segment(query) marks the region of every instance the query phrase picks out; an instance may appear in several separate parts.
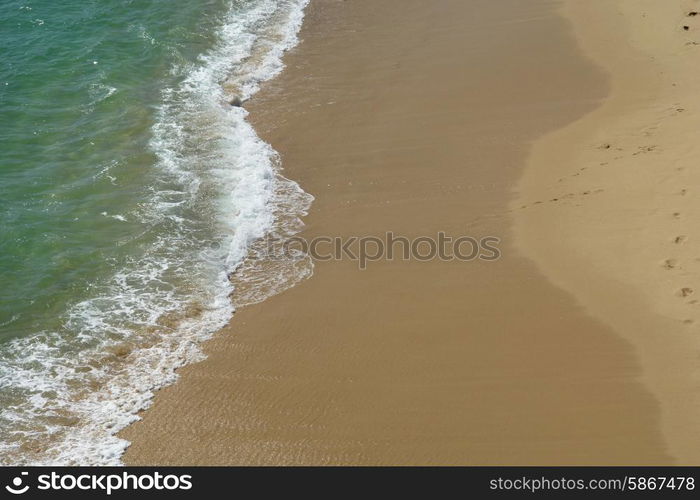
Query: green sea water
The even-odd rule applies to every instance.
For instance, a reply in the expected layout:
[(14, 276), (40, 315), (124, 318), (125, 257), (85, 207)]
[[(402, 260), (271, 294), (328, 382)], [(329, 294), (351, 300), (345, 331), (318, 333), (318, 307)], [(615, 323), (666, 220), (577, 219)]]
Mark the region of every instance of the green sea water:
[(108, 216), (137, 210), (151, 184), (149, 168), (157, 161), (148, 145), (162, 88), (172, 85), (177, 76), (171, 70), (210, 48), (213, 42), (211, 34), (227, 5), (221, 1), (41, 1), (5, 1), (1, 3), (0, 58), (0, 104), (2, 152), (0, 158), (0, 311), (1, 339), (32, 333), (55, 323), (68, 302), (89, 294), (89, 285), (111, 269), (105, 263), (123, 260), (130, 252), (128, 242), (138, 237), (145, 227), (136, 220), (119, 221)]
[(246, 120), (246, 110), (227, 105), (234, 94), (244, 99), (253, 95), (261, 82), (280, 72), (282, 51), (294, 45), (306, 0), (3, 0), (0, 4), (0, 455), (7, 464), (53, 463), (116, 464), (126, 444), (113, 434), (134, 419), (134, 412), (147, 406), (153, 391), (174, 379), (174, 368), (199, 357), (198, 343), (230, 319), (233, 309), (228, 298), (233, 288), (226, 276), (241, 264), (250, 245), (278, 223), (280, 193), (293, 193), (286, 208), (303, 212), (307, 200), (296, 185), (279, 177), (276, 153), (258, 138)]

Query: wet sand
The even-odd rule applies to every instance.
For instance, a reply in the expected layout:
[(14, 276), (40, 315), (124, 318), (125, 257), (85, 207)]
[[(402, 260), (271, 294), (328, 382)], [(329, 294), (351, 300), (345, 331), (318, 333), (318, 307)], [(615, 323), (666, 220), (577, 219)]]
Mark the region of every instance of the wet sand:
[(559, 3), (543, 0), (434, 0), (312, 0), (301, 35), (302, 43), (284, 59), (288, 68), (248, 105), (255, 128), (281, 154), (286, 174), (317, 198), (306, 221), (305, 237), (400, 234), (410, 237), (437, 234), (500, 237), (502, 258), (495, 262), (372, 262), (364, 272), (352, 260), (317, 262), (313, 277), (288, 291), (237, 312), (230, 326), (205, 345), (208, 360), (182, 369), (178, 383), (159, 392), (151, 409), (120, 435), (133, 442), (124, 458), (127, 464), (656, 464), (674, 462), (662, 420), (664, 414), (634, 343), (579, 300), (575, 287), (561, 289), (514, 232), (520, 183), (534, 141), (594, 111), (611, 91), (611, 81), (578, 47), (570, 26), (558, 12)]

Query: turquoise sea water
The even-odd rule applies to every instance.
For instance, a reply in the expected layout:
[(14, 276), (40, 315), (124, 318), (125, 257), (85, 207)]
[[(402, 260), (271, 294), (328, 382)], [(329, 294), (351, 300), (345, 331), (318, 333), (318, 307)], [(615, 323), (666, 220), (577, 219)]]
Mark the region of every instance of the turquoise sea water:
[(297, 186), (279, 175), (276, 153), (256, 136), (246, 119), (246, 110), (227, 105), (234, 95), (247, 99), (257, 91), (258, 84), (280, 72), (282, 51), (294, 45), (306, 0), (6, 0), (0, 3), (0, 364), (0, 461), (9, 464), (53, 463), (115, 464), (127, 444), (113, 434), (133, 420), (136, 411), (147, 406), (153, 391), (174, 379), (174, 368), (200, 357), (198, 344), (230, 319), (232, 286), (226, 276), (242, 264), (252, 242), (289, 222), (294, 227), (310, 200)]

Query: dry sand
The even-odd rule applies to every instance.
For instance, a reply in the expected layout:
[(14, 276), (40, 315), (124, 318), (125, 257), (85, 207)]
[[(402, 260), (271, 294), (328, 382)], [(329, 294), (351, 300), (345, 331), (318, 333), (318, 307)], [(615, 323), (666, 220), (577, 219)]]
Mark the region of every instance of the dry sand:
[[(602, 112), (591, 113), (618, 84), (584, 56), (555, 2), (508, 0), (312, 0), (301, 36), (302, 44), (285, 58), (288, 69), (260, 93), (249, 107), (254, 125), (282, 156), (286, 174), (316, 197), (303, 236), (383, 235), (387, 230), (408, 236), (447, 234), (501, 237), (502, 258), (496, 262), (375, 262), (362, 272), (353, 261), (318, 262), (313, 277), (285, 293), (239, 311), (230, 325), (205, 346), (208, 360), (182, 369), (178, 383), (161, 391), (142, 419), (121, 434), (133, 443), (125, 457), (126, 464), (659, 464), (689, 457), (669, 430), (670, 410), (652, 373), (681, 352), (684, 329), (669, 331), (656, 342), (657, 357), (639, 347), (654, 343), (638, 339), (593, 306), (630, 315), (641, 292), (623, 282), (598, 281), (607, 295), (621, 289), (622, 295), (596, 297), (593, 283), (616, 264), (570, 250), (582, 233), (571, 234), (564, 204), (534, 202), (555, 197), (555, 171), (560, 178), (580, 160), (549, 164), (544, 146), (529, 155), (534, 140), (578, 120), (573, 128)], [(621, 37), (612, 21), (599, 27), (604, 36)], [(623, 267), (632, 267), (632, 258), (591, 242), (617, 256)], [(591, 155), (612, 155), (591, 138)], [(680, 375), (693, 353), (670, 366)], [(647, 339), (651, 337), (651, 307), (638, 306), (649, 318)], [(573, 140), (577, 133), (559, 139), (556, 132), (544, 141)], [(687, 202), (675, 210), (692, 216)], [(670, 232), (691, 235), (687, 226)], [(665, 253), (686, 265), (681, 254)], [(606, 190), (589, 199), (605, 200)], [(638, 145), (660, 144), (658, 137)], [(652, 159), (654, 150), (637, 156)], [(666, 225), (684, 224), (671, 217)]]
[(651, 0), (591, 0), (567, 2), (564, 14), (575, 21), (576, 35), (586, 53), (611, 74), (611, 92), (603, 105), (584, 118), (537, 142), (518, 190), (520, 196), (514, 203), (518, 245), (556, 285), (571, 292), (589, 312), (633, 343), (644, 368), (644, 381), (661, 404), (663, 433), (671, 451), (680, 464), (700, 464), (700, 384), (698, 368), (698, 337), (700, 330), (700, 254), (698, 250), (700, 209), (698, 201), (700, 142), (696, 138), (700, 125), (698, 90), (700, 86), (700, 13), (700, 0), (655, 1)]

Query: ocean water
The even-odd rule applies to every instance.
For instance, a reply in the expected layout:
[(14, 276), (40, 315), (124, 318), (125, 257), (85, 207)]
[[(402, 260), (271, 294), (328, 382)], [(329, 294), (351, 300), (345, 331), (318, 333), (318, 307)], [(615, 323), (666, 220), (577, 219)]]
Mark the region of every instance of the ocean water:
[(155, 390), (176, 380), (175, 368), (202, 358), (199, 344), (231, 319), (235, 307), (230, 297), (238, 292), (239, 303), (257, 302), (309, 275), (310, 267), (303, 263), (249, 261), (250, 250), (268, 234), (294, 234), (312, 199), (298, 185), (282, 176), (278, 155), (250, 127), (245, 109), (228, 105), (232, 97), (251, 98), (261, 83), (283, 70), (282, 53), (296, 43), (307, 0), (3, 0), (0, 4), (0, 340), (0, 464), (117, 464), (128, 443), (115, 434), (137, 418), (135, 412), (148, 406)]

